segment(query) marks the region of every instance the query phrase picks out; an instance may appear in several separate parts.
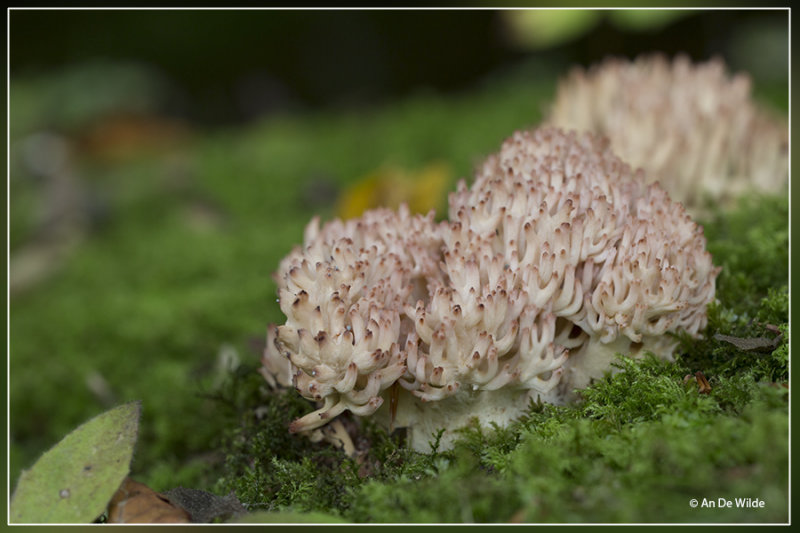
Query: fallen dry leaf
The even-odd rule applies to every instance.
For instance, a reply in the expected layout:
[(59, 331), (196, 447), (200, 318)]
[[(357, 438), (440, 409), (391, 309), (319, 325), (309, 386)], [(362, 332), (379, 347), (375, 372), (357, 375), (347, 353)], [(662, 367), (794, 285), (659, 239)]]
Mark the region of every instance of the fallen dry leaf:
[(712, 389), (710, 384), (707, 379), (702, 372), (699, 371), (695, 373), (695, 377), (697, 381), (699, 389), (699, 394), (706, 394), (710, 393)]
[(189, 514), (184, 510), (174, 505), (164, 496), (154, 491), (145, 485), (127, 477), (111, 500), (108, 510), (108, 523), (146, 524), (169, 523), (192, 523)]
[(698, 392), (701, 394), (708, 394), (711, 392), (712, 388), (710, 384), (705, 376), (702, 372), (698, 371), (694, 375), (688, 374), (684, 377), (683, 382), (684, 384), (688, 383), (693, 380), (697, 383), (698, 387)]
[(90, 157), (111, 161), (120, 161), (128, 159), (142, 152), (158, 150), (179, 146), (181, 142), (188, 138), (191, 132), (186, 124), (178, 120), (173, 120), (151, 115), (119, 114), (102, 118), (85, 131), (78, 140), (79, 149)]
[(712, 337), (716, 340), (726, 342), (743, 351), (754, 352), (771, 352), (778, 347), (782, 339), (782, 334), (773, 338), (761, 337), (747, 338), (743, 338), (725, 335), (717, 333)]
[(515, 524), (524, 523), (525, 520), (526, 510), (525, 508), (521, 508), (512, 515), (509, 519), (509, 523)]
[(246, 514), (247, 510), (232, 492), (226, 496), (220, 496), (197, 489), (178, 487), (164, 492), (163, 496), (167, 497), (169, 501), (188, 512), (193, 523), (211, 523), (219, 519), (224, 520)]

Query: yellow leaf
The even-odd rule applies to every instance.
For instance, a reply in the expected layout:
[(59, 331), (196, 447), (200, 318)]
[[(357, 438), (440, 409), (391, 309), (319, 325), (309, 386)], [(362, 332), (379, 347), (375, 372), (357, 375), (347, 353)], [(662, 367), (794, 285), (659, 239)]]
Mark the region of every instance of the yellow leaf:
[(452, 172), (447, 164), (437, 162), (429, 164), (421, 170), (412, 172), (392, 166), (384, 166), (366, 175), (341, 193), (337, 203), (337, 215), (344, 219), (359, 217), (365, 210), (382, 207), (395, 209), (405, 202), (411, 211), (424, 214), (433, 209), (438, 211), (446, 205), (446, 191), (451, 182)]

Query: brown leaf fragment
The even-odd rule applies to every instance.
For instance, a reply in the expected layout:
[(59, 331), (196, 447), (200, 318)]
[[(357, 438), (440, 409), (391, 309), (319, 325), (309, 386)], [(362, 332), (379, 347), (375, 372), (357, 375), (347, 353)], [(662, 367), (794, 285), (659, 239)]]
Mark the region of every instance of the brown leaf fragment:
[(190, 516), (192, 523), (210, 523), (217, 519), (225, 520), (232, 517), (246, 514), (247, 510), (232, 492), (226, 496), (220, 496), (197, 489), (179, 487), (166, 491), (163, 495), (171, 503), (186, 511)]
[(190, 515), (184, 510), (170, 503), (166, 497), (154, 491), (145, 485), (130, 478), (126, 478), (111, 500), (108, 509), (108, 523), (135, 523), (139, 524), (174, 523), (191, 523)]
[(683, 382), (685, 385), (691, 381), (696, 381), (698, 388), (698, 392), (701, 394), (706, 394), (710, 393), (712, 389), (710, 384), (707, 379), (702, 372), (698, 371), (694, 375), (688, 374), (684, 377)]
[(781, 387), (786, 389), (790, 388), (787, 382), (772, 382), (767, 385), (774, 388), (781, 388)]
[(701, 394), (706, 394), (710, 393), (712, 389), (710, 384), (707, 379), (702, 372), (699, 371), (695, 373), (695, 377), (697, 381), (698, 385), (698, 392)]
[(782, 334), (773, 338), (761, 337), (747, 338), (743, 338), (716, 333), (713, 337), (716, 340), (728, 343), (743, 351), (754, 352), (771, 352), (779, 345), (782, 339)]
[(524, 523), (525, 521), (526, 509), (523, 507), (514, 513), (509, 519), (509, 523), (515, 524)]

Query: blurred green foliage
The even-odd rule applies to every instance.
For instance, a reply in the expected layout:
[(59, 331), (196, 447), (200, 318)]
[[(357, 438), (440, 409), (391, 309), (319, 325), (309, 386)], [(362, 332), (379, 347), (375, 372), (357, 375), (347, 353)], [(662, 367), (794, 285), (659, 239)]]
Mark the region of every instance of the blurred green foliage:
[(130, 62), (115, 62), (107, 60), (94, 60), (76, 65), (66, 65), (48, 72), (15, 78), (11, 86), (14, 105), (10, 107), (10, 121), (13, 126), (11, 132), (15, 138), (46, 128), (66, 132), (75, 132), (87, 126), (99, 117), (111, 113), (155, 113), (165, 106), (169, 91), (168, 84), (152, 66)]
[(503, 13), (511, 28), (514, 41), (520, 46), (532, 49), (546, 48), (562, 44), (588, 32), (596, 25), (603, 16), (603, 12), (584, 10), (531, 10), (509, 11)]
[(568, 43), (588, 34), (603, 20), (622, 31), (643, 32), (653, 32), (693, 13), (682, 10), (644, 10), (638, 9), (618, 10), (548, 9), (546, 10), (512, 10), (503, 12), (503, 17), (508, 21), (513, 41), (520, 47), (536, 50), (550, 48)]

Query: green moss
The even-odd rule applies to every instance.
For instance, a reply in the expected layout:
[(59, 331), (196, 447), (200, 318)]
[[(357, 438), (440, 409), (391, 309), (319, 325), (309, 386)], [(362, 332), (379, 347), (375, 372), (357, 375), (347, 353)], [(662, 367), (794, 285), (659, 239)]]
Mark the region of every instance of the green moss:
[[(326, 444), (313, 444), (306, 439), (291, 435), (288, 431), (289, 422), (307, 411), (311, 405), (292, 390), (279, 394), (267, 391), (262, 377), (251, 369), (240, 375), (226, 387), (218, 398), (228, 407), (229, 420), (235, 421), (223, 435), (220, 444), (226, 452), (222, 477), (216, 482), (216, 490), (222, 494), (233, 490), (242, 501), (250, 504), (253, 510), (274, 511), (281, 510), (337, 512), (343, 505), (347, 487), (357, 475), (357, 464)], [(256, 409), (247, 402), (246, 391), (259, 399)]]
[(778, 290), (787, 285), (789, 252), (788, 195), (771, 197), (746, 196), (741, 199), (737, 208), (727, 212), (719, 211), (703, 225), (714, 264), (723, 267), (717, 282), (717, 298), (734, 313), (734, 317), (746, 320), (753, 317), (752, 310), (757, 308), (771, 290)]
[(392, 523), (435, 523), (492, 522), (503, 521), (517, 509), (519, 500), (502, 478), (480, 470), (468, 471), (465, 466), (470, 463), (461, 461), (458, 467), (444, 467), (435, 477), (417, 478), (404, 476), (388, 482), (370, 482), (361, 487), (347, 517), (355, 522)]
[[(359, 435), (369, 444), (356, 462), (333, 449), (287, 435), (285, 415), (299, 416), (308, 410), (292, 393), (279, 395), (260, 393), (259, 419), (243, 408), (244, 421), (231, 432), (224, 475), (216, 489), (233, 491), (253, 508), (333, 513), (355, 522), (503, 522), (512, 521), (559, 522), (781, 521), (786, 520), (788, 397), (786, 388), (757, 382), (751, 373), (712, 379), (712, 393), (700, 394), (694, 382), (684, 383), (685, 367), (649, 357), (641, 360), (618, 359), (618, 370), (584, 391), (582, 403), (570, 406), (532, 405), (527, 416), (508, 427), (486, 432), (476, 425), (464, 429), (454, 450), (421, 456), (403, 447), (400, 437), (391, 437), (365, 422)], [(720, 497), (770, 497), (769, 510), (748, 509), (689, 512), (689, 499)]]
[(715, 412), (716, 407), (712, 401), (696, 393), (696, 384), (694, 390), (684, 385), (682, 381), (685, 371), (682, 367), (648, 356), (641, 362), (621, 357), (613, 364), (620, 372), (603, 380), (582, 393), (584, 400), (582, 411), (584, 417), (598, 419), (619, 428), (627, 424), (644, 422), (656, 419), (667, 413), (690, 411), (703, 414)]
[[(757, 380), (764, 380), (770, 382), (784, 382), (788, 380), (788, 344), (789, 340), (788, 319), (788, 289), (785, 285), (777, 289), (769, 288), (766, 297), (762, 298), (757, 306), (741, 314), (737, 314), (732, 307), (726, 307), (720, 303), (709, 307), (709, 324), (702, 339), (683, 338), (680, 348), (681, 352), (679, 359), (691, 372), (702, 371), (708, 376), (730, 376), (749, 373)], [(773, 329), (777, 327), (780, 332), (780, 340), (776, 348), (767, 351), (743, 350), (728, 342), (715, 338), (718, 334), (744, 338), (754, 338), (775, 339), (778, 335)]]
[[(704, 415), (692, 412), (667, 413), (654, 420), (625, 426), (610, 433), (598, 420), (582, 419), (566, 426), (554, 436), (545, 439), (532, 432), (509, 461), (508, 472), (525, 504), (525, 521), (624, 522), (785, 521), (787, 517), (786, 495), (787, 423), (786, 412), (751, 406), (741, 417)], [(771, 496), (768, 513), (753, 509), (714, 513), (694, 512), (688, 506), (690, 498), (742, 497), (749, 494)]]

